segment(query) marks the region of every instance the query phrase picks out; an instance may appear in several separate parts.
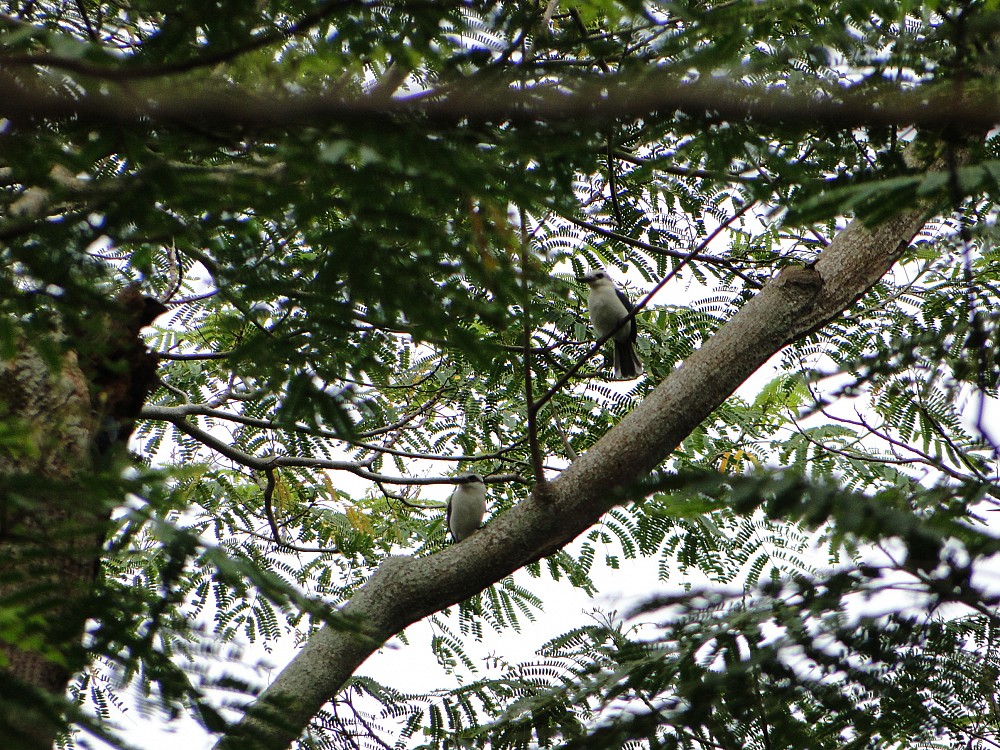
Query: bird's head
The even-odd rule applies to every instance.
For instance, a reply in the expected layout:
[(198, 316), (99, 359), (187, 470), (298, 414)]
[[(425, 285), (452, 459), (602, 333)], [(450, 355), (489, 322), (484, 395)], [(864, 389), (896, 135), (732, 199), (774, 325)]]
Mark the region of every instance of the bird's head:
[(482, 476), (476, 473), (466, 473), (459, 476), (456, 481), (461, 484), (484, 484), (484, 480)]
[(605, 270), (599, 268), (590, 271), (590, 272), (581, 276), (577, 276), (576, 279), (578, 282), (585, 283), (592, 288), (603, 284), (610, 283), (610, 278)]

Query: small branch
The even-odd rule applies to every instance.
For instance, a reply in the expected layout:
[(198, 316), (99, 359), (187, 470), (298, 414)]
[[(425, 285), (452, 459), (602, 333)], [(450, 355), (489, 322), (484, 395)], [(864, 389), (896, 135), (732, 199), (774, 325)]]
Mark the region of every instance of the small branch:
[(263, 503), (266, 517), (272, 532), (274, 544), (283, 545), (279, 528), (276, 521), (273, 511), (273, 495), (276, 484), (275, 473), (273, 469), (269, 468), (264, 470), (265, 475), (267, 479), (267, 483), (263, 493)]
[[(376, 383), (369, 381), (361, 381), (356, 379), (345, 377), (340, 378), (338, 382), (349, 383), (368, 389), (375, 389), (380, 391), (393, 390), (415, 390), (427, 382), (433, 379), (438, 370), (443, 366), (444, 362), (443, 358), (439, 358), (431, 369), (424, 375), (408, 383)], [(439, 388), (437, 393), (442, 392)], [(518, 346), (517, 351), (521, 351)]]
[(233, 353), (232, 351), (218, 352), (173, 353), (168, 351), (166, 352), (155, 352), (154, 356), (161, 360), (180, 361), (216, 360), (229, 358)]
[(345, 704), (349, 707), (353, 714), (355, 719), (363, 728), (368, 733), (368, 737), (384, 750), (393, 750), (393, 748), (381, 739), (377, 734), (375, 730), (348, 698), (337, 702)]
[(208, 299), (217, 295), (219, 290), (214, 289), (213, 290), (203, 293), (170, 301), (172, 305), (179, 305), (188, 304)]
[[(853, 460), (862, 459), (869, 462), (901, 465), (919, 463), (929, 466), (958, 481), (968, 481), (969, 477), (913, 445), (895, 438), (887, 432), (878, 427), (871, 425), (862, 415), (858, 414), (858, 420), (852, 420), (829, 412), (824, 406), (819, 411), (827, 418), (835, 422), (865, 429), (869, 434), (880, 440), (884, 441), (897, 450), (917, 456), (907, 460), (894, 450), (893, 454), (899, 457), (894, 461), (889, 459), (879, 458), (865, 454), (861, 455), (846, 450), (833, 448), (812, 438), (799, 426), (796, 418), (792, 414), (792, 421), (798, 431), (808, 442), (827, 451)], [(947, 435), (941, 434), (942, 438), (948, 442), (956, 453), (965, 463), (964, 452), (952, 443)], [(975, 474), (977, 478), (985, 483), (989, 482), (974, 465), (966, 464), (968, 469)], [(806, 383), (816, 404), (821, 402), (820, 396), (813, 390), (811, 385)], [(932, 424), (940, 433), (940, 427), (925, 413)]]
[[(362, 450), (408, 458), (445, 461), (450, 462), (473, 462), (499, 458), (523, 444), (525, 438), (520, 438), (509, 445), (487, 453), (442, 456), (398, 449), (385, 445), (377, 445), (349, 439), (332, 431), (292, 424), (285, 424), (247, 416), (209, 407), (203, 404), (187, 403), (180, 406), (168, 406), (146, 405), (141, 411), (139, 416), (143, 419), (173, 422), (193, 415), (232, 422), (264, 430), (277, 430), (339, 440)], [(163, 386), (187, 400), (187, 395), (173, 387), (161, 382)]]
[(567, 456), (571, 462), (575, 461), (578, 457), (578, 455), (570, 442), (569, 437), (562, 425), (558, 415), (553, 415), (553, 423), (555, 428), (559, 434), (564, 446)]
[[(337, 461), (310, 457), (278, 456), (258, 457), (233, 447), (223, 440), (192, 424), (185, 418), (171, 418), (159, 417), (172, 423), (177, 429), (205, 445), (233, 462), (257, 471), (267, 471), (271, 469), (289, 467), (323, 469), (348, 472), (368, 480), (389, 484), (406, 485), (430, 485), (454, 483), (454, 479), (450, 477), (427, 478), (386, 476), (366, 469), (356, 462)], [(508, 475), (489, 476), (486, 481), (496, 483), (513, 482), (525, 484), (530, 483), (520, 475)], [(147, 407), (143, 410), (151, 409), (155, 413), (156, 407)]]
[(618, 183), (616, 171), (614, 148), (614, 130), (610, 129), (607, 138), (606, 156), (608, 172), (608, 182), (613, 215), (617, 226), (621, 227), (623, 223), (621, 208), (618, 192)]
[(177, 397), (183, 404), (187, 405), (191, 404), (189, 395), (179, 388), (161, 379), (159, 381), (159, 385)]
[[(562, 218), (578, 226), (601, 236), (656, 254), (680, 259), (685, 261), (690, 260), (690, 254), (638, 240), (589, 222), (571, 216), (560, 214)], [(699, 255), (698, 260), (720, 266), (739, 276), (748, 286), (759, 289), (763, 286), (760, 282), (747, 276), (736, 268), (732, 259), (709, 255)], [(738, 215), (742, 215), (753, 203), (747, 203)], [(714, 233), (708, 239), (714, 238)], [(729, 224), (731, 220), (724, 225)]]
[(382, 482), (375, 482), (376, 486), (386, 499), (394, 500), (408, 507), (419, 510), (439, 510), (445, 505), (439, 502), (431, 505), (426, 505), (413, 503), (403, 494), (390, 492)]
[(918, 409), (924, 417), (938, 434), (952, 450), (959, 459), (977, 478), (981, 482), (987, 485), (992, 484), (991, 480), (982, 473), (982, 472), (968, 456), (968, 449), (963, 448), (956, 444), (951, 435), (948, 434), (931, 413), (925, 404), (922, 395), (918, 393), (917, 397), (918, 405)]
[(77, 9), (82, 19), (87, 32), (88, 37), (95, 43), (99, 42), (99, 39), (95, 29), (92, 25), (86, 10), (83, 0), (76, 0)]
[(224, 289), (224, 285), (219, 283), (220, 271), (218, 264), (209, 256), (205, 253), (192, 247), (187, 247), (180, 251), (200, 263), (212, 277), (219, 294), (242, 313), (246, 321), (255, 327), (266, 336), (274, 338), (274, 334), (260, 323), (245, 302), (230, 294)]
[(522, 207), (520, 211), (522, 283), (523, 287), (523, 352), (525, 400), (527, 419), (528, 440), (535, 482), (541, 485), (545, 483), (544, 466), (538, 439), (537, 413), (538, 409), (533, 397), (530, 303), (530, 289), (528, 285), (528, 268), (527, 263), (529, 242), (526, 226), (526, 213)]
[(358, 438), (370, 438), (379, 436), (400, 429), (434, 409), (437, 403), (436, 399), (439, 398), (442, 388), (423, 404), (410, 414), (405, 415), (394, 423), (393, 423), (369, 430), (355, 433)]
[[(333, 12), (356, 4), (351, 0), (328, 0), (300, 18), (286, 29), (260, 34), (244, 44), (201, 56), (166, 64), (145, 67), (94, 64), (78, 58), (66, 58), (51, 54), (26, 54), (4, 56), (4, 63), (16, 65), (42, 65), (108, 81), (123, 81), (153, 78), (186, 72), (227, 62), (255, 50), (280, 42), (307, 31)], [(92, 37), (93, 33), (88, 20), (81, 7), (81, 14)], [(117, 63), (119, 59), (108, 57), (109, 61)]]
[[(743, 174), (728, 172), (715, 172), (694, 168), (676, 166), (666, 158), (655, 157), (651, 158), (640, 157), (618, 148), (614, 153), (617, 159), (639, 166), (644, 166), (656, 171), (681, 177), (709, 180), (715, 182), (739, 183), (748, 185), (759, 184), (760, 180)], [(755, 166), (749, 169), (757, 169)]]
[(681, 261), (636, 304), (630, 314), (625, 316), (616, 328), (598, 339), (592, 347), (581, 357), (557, 381), (536, 403), (536, 409), (540, 409), (547, 402), (575, 375), (582, 366), (614, 336), (616, 332), (631, 322), (635, 317), (649, 302), (656, 293), (686, 265), (700, 254), (716, 236), (754, 206), (752, 202), (746, 204), (705, 238), (698, 246), (682, 257)]
[(306, 553), (339, 554), (340, 550), (335, 547), (305, 547), (285, 542), (275, 542), (271, 536), (264, 535), (248, 529), (240, 529), (239, 532), (255, 538), (274, 543), (280, 548), (289, 552)]

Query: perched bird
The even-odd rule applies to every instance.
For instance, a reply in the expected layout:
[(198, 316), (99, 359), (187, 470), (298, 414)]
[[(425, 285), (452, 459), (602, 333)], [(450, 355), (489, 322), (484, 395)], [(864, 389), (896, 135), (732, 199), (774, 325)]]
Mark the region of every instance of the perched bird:
[(588, 306), (592, 323), (599, 338), (613, 333), (612, 338), (614, 346), (614, 373), (616, 379), (634, 379), (643, 372), (643, 365), (636, 354), (634, 346), (637, 336), (637, 326), (634, 316), (626, 325), (621, 322), (635, 309), (623, 291), (618, 288), (603, 269), (597, 269), (585, 276), (577, 277), (578, 281), (586, 283), (589, 287)]
[(486, 488), (482, 477), (474, 472), (459, 476), (457, 480), (459, 484), (449, 498), (447, 505), (447, 523), (455, 542), (460, 542), (470, 536), (479, 529), (485, 512), (485, 498)]

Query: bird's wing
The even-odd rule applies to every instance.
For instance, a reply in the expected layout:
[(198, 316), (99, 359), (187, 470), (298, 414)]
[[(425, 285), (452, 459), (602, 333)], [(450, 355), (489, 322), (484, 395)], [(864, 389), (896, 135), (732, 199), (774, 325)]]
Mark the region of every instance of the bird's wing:
[[(627, 313), (630, 314), (633, 312), (634, 308), (626, 293), (616, 285), (615, 290), (618, 298), (624, 307)], [(630, 337), (631, 341), (635, 341), (637, 337), (637, 325), (634, 316), (630, 321), (629, 325)]]

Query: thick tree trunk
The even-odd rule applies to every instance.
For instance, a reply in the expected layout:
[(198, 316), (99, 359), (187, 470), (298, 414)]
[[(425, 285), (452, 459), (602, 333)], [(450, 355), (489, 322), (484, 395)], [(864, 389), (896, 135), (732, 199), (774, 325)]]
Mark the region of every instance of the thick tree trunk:
[(342, 623), (320, 629), (253, 705), (236, 730), (217, 745), (228, 749), (280, 750), (291, 743), (369, 655), (409, 624), (477, 593), (526, 564), (569, 543), (622, 498), (622, 489), (636, 482), (663, 461), (675, 447), (757, 369), (784, 346), (832, 320), (870, 289), (892, 266), (926, 220), (923, 210), (913, 209), (873, 229), (854, 221), (826, 248), (813, 268), (789, 268), (776, 277), (634, 410), (541, 492), (536, 488), (529, 497), (467, 541), (422, 559), (399, 557), (387, 559), (367, 583), (341, 608)]
[(113, 508), (121, 502), (116, 480), (135, 419), (156, 378), (156, 362), (139, 337), (139, 331), (166, 308), (129, 286), (103, 312), (83, 316), (74, 324), (70, 350), (60, 335), (20, 340), (14, 358), (0, 361), (0, 750), (47, 750), (66, 723), (65, 691), (72, 674), (85, 666), (88, 657), (82, 642), (87, 618), (93, 615), (94, 591), (103, 544)]

